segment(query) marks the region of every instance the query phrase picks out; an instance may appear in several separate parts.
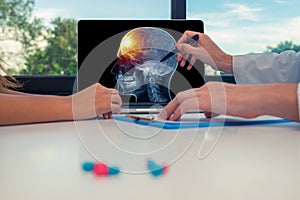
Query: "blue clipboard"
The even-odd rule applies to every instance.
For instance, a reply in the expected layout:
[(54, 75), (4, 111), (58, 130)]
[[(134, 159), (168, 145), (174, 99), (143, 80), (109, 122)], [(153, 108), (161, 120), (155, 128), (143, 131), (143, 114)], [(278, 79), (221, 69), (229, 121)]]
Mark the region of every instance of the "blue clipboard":
[(236, 126), (257, 125), (270, 124), (281, 123), (285, 123), (292, 122), (292, 121), (284, 119), (275, 119), (255, 120), (231, 120), (222, 122), (214, 121), (202, 121), (200, 120), (196, 122), (180, 122), (182, 121), (174, 122), (168, 122), (152, 121), (148, 121), (132, 119), (128, 118), (125, 116), (114, 116), (113, 119), (126, 122), (133, 123), (141, 125), (156, 127), (166, 129), (170, 129), (191, 128), (211, 127), (226, 126)]

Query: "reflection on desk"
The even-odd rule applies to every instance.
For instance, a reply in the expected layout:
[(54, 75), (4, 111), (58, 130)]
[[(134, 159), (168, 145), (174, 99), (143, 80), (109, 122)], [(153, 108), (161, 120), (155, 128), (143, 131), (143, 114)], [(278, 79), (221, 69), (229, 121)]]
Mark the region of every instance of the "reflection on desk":
[[(46, 123), (0, 127), (0, 200), (40, 199), (47, 200), (68, 199), (72, 200), (93, 199), (138, 199), (148, 200), (159, 199), (199, 199), (222, 200), (226, 199), (237, 200), (264, 199), (280, 200), (284, 199), (295, 200), (300, 199), (299, 187), (300, 183), (300, 123), (269, 124), (256, 126), (232, 126), (219, 129), (215, 127), (186, 129), (182, 130), (164, 130), (153, 127), (147, 127), (111, 120), (88, 120), (73, 122)], [(81, 168), (81, 163), (88, 160), (93, 161), (100, 158), (120, 167), (122, 172), (117, 176), (111, 177), (97, 177), (90, 173), (85, 173)], [(207, 132), (216, 130), (222, 133), (220, 139), (214, 149), (205, 159), (199, 160), (198, 155), (200, 146)], [(160, 162), (170, 162), (169, 171), (163, 177), (153, 177), (148, 173), (142, 159), (146, 160), (150, 157)], [(135, 153), (135, 156), (126, 155)]]

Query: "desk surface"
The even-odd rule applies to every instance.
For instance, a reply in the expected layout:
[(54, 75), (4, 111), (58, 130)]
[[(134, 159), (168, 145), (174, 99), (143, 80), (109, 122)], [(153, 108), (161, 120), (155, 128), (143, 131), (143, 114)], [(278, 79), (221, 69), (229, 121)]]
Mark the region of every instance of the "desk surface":
[[(120, 199), (141, 199), (145, 200), (162, 199), (201, 199), (220, 200), (229, 199), (233, 200), (262, 199), (283, 200), (281, 199), (300, 200), (300, 124), (296, 123), (273, 124), (254, 126), (240, 126), (205, 128), (177, 130), (164, 130), (111, 120), (88, 120), (86, 121), (48, 123), (0, 127), (0, 200), (41, 199), (45, 200)], [(82, 171), (81, 164), (85, 161), (93, 161), (98, 158), (110, 164), (119, 166), (123, 172), (114, 177), (97, 177), (90, 173)], [(169, 170), (165, 175), (158, 177), (151, 176), (147, 171), (145, 161), (150, 158), (160, 163), (170, 163)], [(219, 140), (209, 155), (203, 159), (198, 158), (200, 147), (204, 139), (214, 138), (221, 132)]]

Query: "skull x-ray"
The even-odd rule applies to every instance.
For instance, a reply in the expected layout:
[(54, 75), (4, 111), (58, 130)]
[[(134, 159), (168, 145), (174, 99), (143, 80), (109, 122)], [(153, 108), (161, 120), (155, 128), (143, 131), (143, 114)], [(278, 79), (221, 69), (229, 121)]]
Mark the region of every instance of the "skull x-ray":
[(136, 102), (143, 102), (166, 103), (171, 100), (170, 85), (171, 78), (177, 66), (175, 55), (171, 57), (163, 62), (159, 60), (175, 48), (175, 39), (166, 31), (160, 28), (148, 27), (141, 27), (130, 30), (122, 39), (117, 53), (118, 59), (111, 72), (115, 75), (117, 82), (117, 88), (121, 95), (130, 95), (134, 96)]

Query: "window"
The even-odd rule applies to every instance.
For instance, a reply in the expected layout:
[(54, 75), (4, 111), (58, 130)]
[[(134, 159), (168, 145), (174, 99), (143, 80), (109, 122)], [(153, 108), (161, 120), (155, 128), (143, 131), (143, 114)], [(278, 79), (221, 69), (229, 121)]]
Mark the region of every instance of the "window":
[(25, 83), (23, 91), (31, 93), (67, 95), (72, 93), (77, 68), (76, 55), (77, 43), (76, 26), (77, 19), (109, 18), (144, 19), (170, 19), (171, 13), (171, 5), (170, 1), (166, 1), (154, 0), (150, 1), (130, 0), (125, 1), (121, 0), (105, 1), (107, 0), (54, 0), (50, 1), (40, 0), (6, 0), (0, 2), (0, 57), (6, 61), (11, 67), (7, 70), (23, 83)]
[[(283, 50), (290, 49), (299, 50), (300, 40), (299, 34), (300, 32), (300, 15), (299, 10), (300, 2), (296, 0), (267, 0), (263, 1), (257, 0), (242, 0), (229, 1), (225, 0), (207, 1), (201, 1), (187, 0), (187, 19), (200, 19), (204, 21), (205, 28), (205, 32), (226, 52), (233, 55), (251, 53), (256, 53), (268, 51), (272, 51), (279, 52)], [(213, 75), (218, 73), (207, 66), (205, 70), (207, 75)]]
[(170, 19), (170, 2), (157, 0), (148, 1), (132, 0), (125, 1), (121, 0), (105, 1), (107, 0), (54, 0), (50, 1), (40, 0), (7, 0), (0, 3), (0, 26), (0, 55), (12, 67), (8, 70), (15, 75), (72, 75), (76, 74), (77, 66), (76, 57), (77, 41), (76, 26), (79, 19), (107, 18), (149, 19), (153, 18), (160, 19)]

